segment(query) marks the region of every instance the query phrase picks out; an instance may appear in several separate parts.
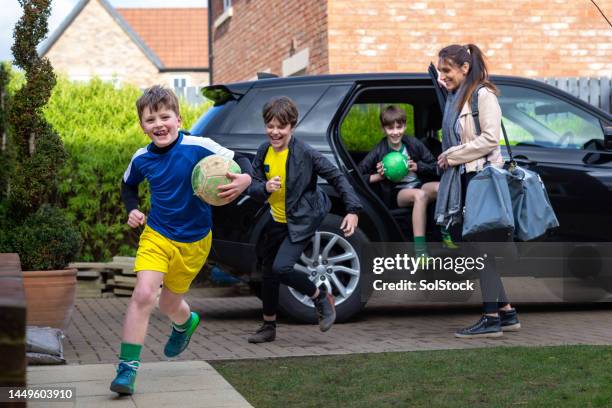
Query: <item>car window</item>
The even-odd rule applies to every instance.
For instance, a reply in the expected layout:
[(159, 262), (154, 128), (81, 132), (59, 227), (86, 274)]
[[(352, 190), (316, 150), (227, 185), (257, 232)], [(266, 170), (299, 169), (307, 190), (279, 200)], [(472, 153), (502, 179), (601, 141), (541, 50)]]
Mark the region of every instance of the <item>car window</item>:
[(242, 103), (246, 104), (245, 108), (240, 110), (242, 113), (231, 128), (230, 133), (241, 134), (265, 134), (265, 129), (262, 117), (262, 110), (265, 103), (275, 97), (286, 96), (290, 98), (296, 103), (299, 112), (298, 127), (300, 121), (305, 117), (312, 107), (328, 87), (328, 85), (300, 85), (302, 86), (278, 87), (251, 90), (245, 99)]
[(224, 105), (214, 106), (207, 105), (210, 106), (207, 110), (197, 121), (190, 130), (191, 135), (204, 135), (205, 133), (204, 129), (208, 126), (213, 119), (220, 114), (220, 112), (224, 110), (228, 104)]
[(532, 89), (514, 86), (505, 86), (500, 86), (501, 94), (499, 99), (504, 122), (511, 145), (526, 145), (540, 147), (550, 147), (570, 149), (589, 149), (596, 145), (595, 141), (603, 141), (603, 131), (597, 118), (585, 111), (565, 101), (548, 94)]
[[(355, 104), (351, 107), (340, 128), (340, 135), (345, 146), (348, 151), (368, 152), (384, 137), (384, 132), (381, 127), (380, 120), (380, 111), (390, 104), (378, 103), (364, 103), (362, 104)], [(414, 135), (414, 109), (413, 105), (407, 104), (395, 104), (406, 111), (407, 118), (406, 129), (406, 135)]]

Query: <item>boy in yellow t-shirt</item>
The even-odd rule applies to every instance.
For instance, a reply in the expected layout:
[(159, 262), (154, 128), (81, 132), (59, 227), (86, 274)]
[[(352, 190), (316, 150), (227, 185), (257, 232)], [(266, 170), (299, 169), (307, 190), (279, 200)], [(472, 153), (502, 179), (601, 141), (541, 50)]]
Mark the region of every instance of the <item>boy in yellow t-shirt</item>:
[(265, 157), (264, 166), (267, 180), (273, 180), (274, 183), (278, 182), (279, 189), (272, 192), (268, 200), (271, 207), (272, 216), (275, 221), (281, 223), (286, 223), (285, 204), (285, 196), (286, 189), (282, 187), (282, 183), (281, 180), (286, 180), (286, 163), (289, 150), (285, 149), (280, 152), (276, 152), (272, 146), (270, 146)]
[(276, 314), (279, 298), (279, 287), (282, 283), (309, 297), (313, 300), (321, 331), (328, 331), (334, 322), (336, 315), (333, 295), (327, 291), (324, 285), (318, 288), (305, 273), (295, 271), (294, 266), (331, 207), (329, 199), (317, 185), (317, 179), (319, 175), (333, 185), (344, 201), (347, 213), (339, 227), (347, 237), (354, 233), (358, 222), (357, 213), (363, 208), (344, 174), (317, 151), (292, 135), (298, 120), (298, 110), (293, 101), (286, 97), (270, 100), (263, 108), (263, 116), (268, 140), (259, 147), (253, 163), (253, 183), (247, 194), (256, 200), (270, 203), (272, 218), (265, 229), (261, 245), (263, 276), (262, 296), (263, 304), (263, 325), (247, 340), (252, 343), (272, 342), (276, 335)]

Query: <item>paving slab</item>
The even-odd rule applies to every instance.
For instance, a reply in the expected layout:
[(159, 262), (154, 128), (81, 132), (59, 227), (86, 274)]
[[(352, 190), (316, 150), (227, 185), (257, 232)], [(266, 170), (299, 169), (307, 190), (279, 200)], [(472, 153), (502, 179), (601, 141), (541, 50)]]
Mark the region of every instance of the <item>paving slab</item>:
[[(519, 333), (507, 333), (499, 339), (460, 340), (453, 337), (455, 330), (475, 322), (481, 312), (479, 306), (466, 306), (461, 304), (421, 305), (408, 304), (400, 298), (388, 297), (371, 299), (366, 308), (358, 317), (348, 323), (336, 324), (329, 332), (321, 333), (316, 325), (307, 325), (280, 318), (275, 342), (257, 345), (249, 344), (245, 339), (260, 325), (261, 301), (255, 297), (208, 298), (190, 294), (188, 300), (193, 309), (201, 313), (204, 321), (193, 337), (189, 347), (177, 360), (181, 361), (196, 360), (204, 361), (380, 352), (455, 349), (500, 346), (535, 346), (581, 344), (612, 345), (612, 303), (571, 305), (553, 304), (517, 306), (523, 329)], [(129, 298), (110, 298), (106, 299), (79, 299), (63, 342), (66, 360), (70, 364), (116, 363), (119, 351), (122, 322)], [(163, 355), (163, 348), (171, 329), (168, 319), (156, 310), (151, 317), (149, 330), (142, 355), (143, 367), (149, 362), (169, 360)]]
[[(119, 397), (108, 389), (115, 372), (115, 366), (110, 364), (73, 365), (57, 366), (28, 366), (28, 386), (61, 387), (76, 387), (76, 402), (53, 403), (53, 408), (72, 407), (157, 407), (179, 406), (183, 408), (247, 408), (252, 407), (220, 374), (204, 361), (171, 361), (167, 362), (152, 362), (143, 365), (139, 371), (135, 395)], [(48, 407), (50, 402), (29, 402), (28, 407)]]

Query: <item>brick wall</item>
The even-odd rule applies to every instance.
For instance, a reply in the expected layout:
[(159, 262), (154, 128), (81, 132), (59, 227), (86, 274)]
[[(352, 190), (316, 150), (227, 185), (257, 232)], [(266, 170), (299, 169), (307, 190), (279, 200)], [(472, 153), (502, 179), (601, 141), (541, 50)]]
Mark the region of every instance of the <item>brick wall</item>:
[[(389, 71), (424, 72), (429, 61), (435, 61), (439, 48), (452, 43), (475, 43), (488, 55), (492, 73), (532, 77), (555, 76), (612, 76), (612, 30), (591, 2), (586, 0), (521, 0), (505, 1), (479, 0), (450, 2), (443, 0), (406, 1), (402, 0), (374, 2), (369, 0), (332, 0), (328, 6), (329, 67), (332, 73), (346, 72)], [(608, 16), (612, 15), (612, 0), (597, 0), (598, 5)]]
[[(295, 53), (309, 49), (309, 61), (305, 74), (316, 74), (328, 72), (327, 55), (327, 0), (232, 0), (233, 16), (213, 30), (213, 51), (214, 55), (213, 66), (213, 82), (218, 83), (246, 80), (254, 77), (258, 71), (269, 71), (280, 75), (282, 71), (282, 61)], [(213, 15), (213, 24), (222, 12), (222, 0), (213, 0), (211, 3)]]
[[(295, 0), (234, 0), (234, 15), (214, 32), (214, 51), (213, 73), (215, 82), (222, 82), (249, 79), (259, 70), (269, 69), (274, 73), (281, 74), (281, 61), (288, 56), (292, 37), (297, 39), (297, 51), (309, 45), (311, 65), (306, 73), (389, 72), (425, 72), (428, 63), (436, 60), (438, 50), (447, 44), (472, 42), (481, 47), (488, 57), (492, 73), (533, 77), (612, 76), (612, 30), (593, 4), (587, 0), (457, 0), (453, 2), (442, 0), (407, 1), (403, 0), (380, 1), (362, 0), (319, 0), (306, 2)], [(597, 0), (598, 4), (605, 14), (612, 17), (612, 0)], [(221, 14), (222, 0), (213, 0), (213, 20)]]

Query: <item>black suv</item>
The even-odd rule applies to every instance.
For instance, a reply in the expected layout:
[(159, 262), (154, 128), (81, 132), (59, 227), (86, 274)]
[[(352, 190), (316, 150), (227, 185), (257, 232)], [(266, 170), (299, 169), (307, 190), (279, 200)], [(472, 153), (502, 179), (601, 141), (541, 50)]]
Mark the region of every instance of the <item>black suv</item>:
[[(264, 103), (274, 96), (288, 96), (296, 102), (301, 114), (294, 135), (319, 150), (344, 172), (360, 197), (364, 209), (359, 219), (359, 231), (346, 240), (338, 228), (345, 211), (334, 188), (319, 180), (332, 202), (332, 210), (294, 268), (309, 275), (316, 284), (325, 284), (335, 294), (338, 320), (344, 321), (362, 309), (367, 299), (367, 291), (360, 290), (366, 280), (361, 248), (371, 242), (398, 242), (411, 240), (410, 209), (389, 210), (381, 200), (377, 191), (359, 176), (356, 165), (383, 135), (379, 127), (377, 112), (386, 104), (400, 104), (408, 112), (408, 131), (425, 143), (436, 157), (440, 152), (440, 133), (441, 123), (440, 94), (432, 77), (425, 74), (350, 74), (261, 79), (257, 81), (208, 86), (202, 93), (215, 103), (190, 130), (191, 134), (209, 137), (226, 147), (253, 156), (257, 148), (266, 138), (261, 113)], [(537, 81), (517, 77), (495, 76), (491, 78), (501, 91), (499, 100), (515, 158), (519, 164), (538, 172), (544, 181), (561, 226), (545, 239), (563, 241), (609, 241), (612, 222), (612, 116), (556, 88)], [(249, 282), (257, 293), (261, 278), (256, 247), (270, 213), (267, 205), (263, 206), (246, 195), (229, 205), (213, 208), (214, 227), (212, 261)], [(282, 285), (279, 308), (286, 314), (301, 321), (312, 322), (314, 315), (311, 300)], [(428, 226), (428, 240), (435, 240), (437, 228), (430, 222)]]

